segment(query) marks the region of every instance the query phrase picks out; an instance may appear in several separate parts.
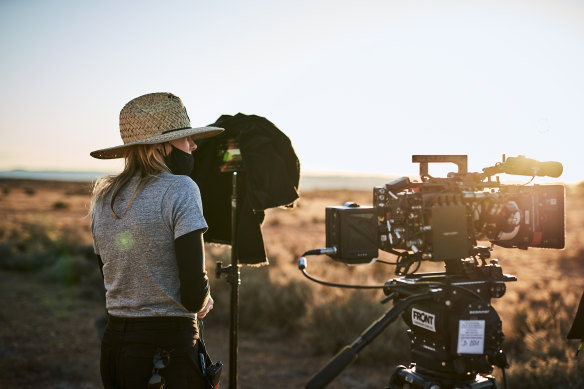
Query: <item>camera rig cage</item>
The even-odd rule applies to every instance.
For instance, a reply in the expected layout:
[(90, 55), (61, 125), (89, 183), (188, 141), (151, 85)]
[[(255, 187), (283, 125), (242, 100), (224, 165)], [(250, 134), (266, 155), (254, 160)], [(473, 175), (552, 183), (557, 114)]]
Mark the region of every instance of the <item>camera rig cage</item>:
[[(506, 292), (506, 282), (516, 281), (516, 276), (504, 274), (496, 258), (487, 263), (494, 245), (509, 248), (539, 247), (560, 249), (564, 247), (565, 234), (564, 209), (564, 187), (560, 185), (505, 185), (491, 177), (501, 173), (529, 176), (559, 177), (564, 169), (559, 162), (541, 162), (521, 156), (506, 158), (500, 163), (483, 169), (483, 173), (468, 173), (466, 155), (412, 155), (412, 162), (420, 164), (420, 182), (411, 181), (408, 177), (399, 178), (381, 187), (373, 187), (373, 206), (362, 206), (352, 203), (326, 208), (326, 248), (307, 251), (299, 260), (299, 269), (311, 280), (330, 286), (368, 288), (382, 288), (386, 296), (382, 303), (394, 301), (393, 307), (367, 329), (350, 345), (341, 350), (305, 387), (313, 389), (324, 387), (357, 357), (357, 353), (370, 342), (388, 325), (401, 316), (409, 328), (410, 347), (413, 361), (407, 366), (397, 366), (389, 381), (389, 388), (431, 388), (498, 388), (495, 378), (489, 376), (495, 365), (502, 369), (504, 379), (507, 360), (501, 348), (504, 337), (500, 318), (491, 304), (491, 298), (501, 298)], [(388, 280), (383, 286), (360, 286), (335, 284), (318, 280), (308, 274), (306, 256), (325, 254), (336, 260), (350, 265), (371, 263), (377, 259), (380, 250), (397, 255), (395, 274), (401, 277)], [(456, 163), (458, 170), (444, 178), (430, 176), (428, 168), (429, 163)], [(445, 262), (445, 272), (415, 273), (422, 261)], [(478, 241), (489, 241), (492, 247), (478, 246)]]

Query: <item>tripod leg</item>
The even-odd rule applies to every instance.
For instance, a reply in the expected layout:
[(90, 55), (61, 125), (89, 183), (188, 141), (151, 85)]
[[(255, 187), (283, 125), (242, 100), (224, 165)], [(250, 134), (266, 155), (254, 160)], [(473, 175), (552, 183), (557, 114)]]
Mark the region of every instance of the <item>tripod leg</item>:
[(436, 293), (440, 293), (442, 291), (430, 291), (430, 292), (418, 295), (414, 295), (400, 301), (396, 304), (380, 318), (369, 326), (350, 346), (347, 346), (328, 362), (326, 366), (316, 373), (306, 386), (307, 389), (316, 389), (323, 388), (335, 378), (345, 368), (356, 359), (358, 352), (374, 339), (393, 321), (414, 302), (429, 299), (434, 297)]

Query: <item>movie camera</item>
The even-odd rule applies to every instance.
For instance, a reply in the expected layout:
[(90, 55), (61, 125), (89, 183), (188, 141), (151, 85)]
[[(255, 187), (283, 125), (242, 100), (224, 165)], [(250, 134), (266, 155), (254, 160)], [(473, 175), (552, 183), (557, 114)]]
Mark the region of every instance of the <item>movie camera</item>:
[[(351, 287), (317, 280), (306, 272), (306, 256), (325, 254), (338, 261), (351, 265), (371, 263), (378, 259), (379, 249), (397, 256), (395, 274), (401, 277), (388, 280), (381, 288), (387, 297), (381, 302), (394, 301), (393, 308), (369, 327), (357, 340), (342, 350), (307, 383), (307, 388), (323, 388), (356, 358), (358, 352), (375, 338), (384, 328), (401, 315), (409, 329), (410, 347), (413, 361), (408, 367), (397, 366), (389, 381), (389, 388), (496, 388), (497, 384), (491, 374), (494, 366), (500, 367), (505, 378), (506, 358), (501, 349), (503, 340), (502, 323), (490, 300), (505, 295), (507, 282), (516, 280), (515, 276), (504, 274), (496, 259), (488, 260), (493, 246), (524, 249), (531, 247), (559, 249), (564, 248), (564, 187), (560, 185), (505, 185), (495, 176), (502, 173), (534, 177), (539, 176), (559, 177), (563, 169), (559, 162), (541, 162), (521, 156), (508, 158), (478, 173), (468, 172), (467, 155), (412, 155), (412, 162), (420, 164), (420, 183), (403, 177), (373, 189), (373, 206), (362, 206), (352, 203), (326, 208), (326, 248), (307, 251), (299, 260), (299, 268), (310, 280), (332, 286)], [(429, 175), (429, 165), (433, 163), (454, 163), (459, 169), (443, 178)], [(434, 273), (416, 273), (422, 261), (445, 262), (445, 271)], [(490, 242), (490, 246), (479, 246), (477, 242)]]

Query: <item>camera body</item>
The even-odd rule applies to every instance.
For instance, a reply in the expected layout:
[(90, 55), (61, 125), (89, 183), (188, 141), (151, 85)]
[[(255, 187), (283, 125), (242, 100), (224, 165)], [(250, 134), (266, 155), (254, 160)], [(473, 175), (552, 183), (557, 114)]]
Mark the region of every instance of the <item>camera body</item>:
[(397, 194), (391, 193), (392, 183), (374, 190), (374, 208), (377, 212), (379, 232), (379, 248), (386, 251), (394, 249), (406, 250), (420, 256), (424, 260), (441, 261), (471, 257), (478, 241), (487, 241), (504, 247), (525, 249), (529, 247), (564, 248), (564, 187), (560, 185), (544, 186), (497, 186), (497, 188), (479, 188), (460, 185), (454, 186), (447, 183), (415, 187)]
[[(466, 156), (435, 156), (415, 155), (412, 160), (421, 163), (421, 182), (413, 182), (407, 177), (402, 177), (387, 184), (373, 189), (373, 207), (360, 207), (355, 204), (346, 204), (341, 207), (326, 207), (326, 217), (327, 247), (337, 247), (337, 252), (330, 257), (349, 264), (367, 263), (378, 255), (378, 249), (393, 253), (400, 250), (414, 260), (444, 261), (466, 258), (476, 255), (478, 241), (487, 241), (503, 247), (526, 249), (530, 247), (563, 248), (565, 239), (564, 210), (564, 187), (560, 185), (505, 185), (491, 179), (494, 167), (484, 169), (485, 173), (466, 173)], [(427, 164), (432, 162), (453, 162), (458, 164), (460, 170), (446, 178), (435, 178), (427, 175)]]

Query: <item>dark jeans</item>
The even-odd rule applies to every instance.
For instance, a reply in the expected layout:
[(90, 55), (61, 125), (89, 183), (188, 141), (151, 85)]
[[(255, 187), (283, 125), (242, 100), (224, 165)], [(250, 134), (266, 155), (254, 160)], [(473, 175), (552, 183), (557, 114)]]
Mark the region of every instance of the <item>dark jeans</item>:
[(170, 352), (170, 361), (167, 367), (162, 369), (158, 372), (166, 380), (166, 387), (170, 389), (187, 388), (206, 388), (200, 365), (197, 346), (198, 332), (196, 323), (193, 319), (177, 317), (166, 317), (136, 318), (126, 319), (109, 316), (102, 342), (100, 364), (102, 381), (105, 389), (145, 389), (153, 371), (153, 359), (158, 347)]

